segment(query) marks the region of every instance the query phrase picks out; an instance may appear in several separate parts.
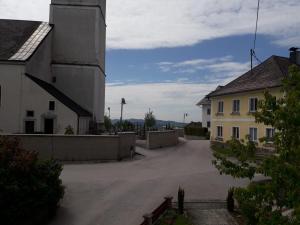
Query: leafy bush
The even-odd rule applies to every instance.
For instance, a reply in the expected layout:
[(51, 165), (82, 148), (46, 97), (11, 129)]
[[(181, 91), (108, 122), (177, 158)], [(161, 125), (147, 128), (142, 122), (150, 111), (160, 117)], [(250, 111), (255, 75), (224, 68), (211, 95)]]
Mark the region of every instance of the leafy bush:
[(66, 127), (65, 130), (65, 135), (74, 135), (74, 130), (72, 126), (70, 125)]
[(60, 200), (64, 194), (64, 188), (60, 179), (59, 178), (63, 167), (55, 161), (51, 160), (42, 162), (38, 160), (38, 153), (24, 150), (19, 147), (19, 142), (15, 139), (11, 140), (0, 136), (0, 212), (1, 224), (8, 225), (32, 225), (41, 224), (54, 215), (58, 206)]
[(188, 135), (194, 136), (207, 137), (208, 133), (208, 128), (198, 127), (187, 127), (189, 126), (185, 127), (185, 134)]

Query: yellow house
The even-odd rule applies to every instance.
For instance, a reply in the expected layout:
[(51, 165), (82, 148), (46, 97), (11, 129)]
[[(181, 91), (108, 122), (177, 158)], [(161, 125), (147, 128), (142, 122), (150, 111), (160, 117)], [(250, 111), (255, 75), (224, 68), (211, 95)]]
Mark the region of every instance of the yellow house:
[(233, 137), (237, 139), (245, 139), (248, 134), (251, 141), (257, 142), (259, 147), (263, 147), (265, 143), (259, 143), (259, 138), (266, 137), (271, 143), (274, 133), (274, 129), (271, 127), (256, 123), (253, 114), (257, 109), (258, 101), (264, 99), (264, 94), (265, 90), (269, 90), (270, 93), (278, 98), (282, 98), (281, 88), (282, 84), (282, 80), (288, 73), (289, 66), (293, 64), (289, 58), (276, 56), (272, 56), (265, 61), (248, 72), (229, 83), (225, 86), (213, 92), (208, 95), (211, 101), (211, 141), (224, 142), (228, 141)]

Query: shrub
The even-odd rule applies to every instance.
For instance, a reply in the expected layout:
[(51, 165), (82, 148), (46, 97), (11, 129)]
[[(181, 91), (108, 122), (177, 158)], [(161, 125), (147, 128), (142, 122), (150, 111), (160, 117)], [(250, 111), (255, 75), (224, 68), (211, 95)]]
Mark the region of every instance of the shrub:
[(74, 130), (72, 126), (70, 125), (66, 127), (65, 130), (65, 135), (74, 135)]
[(55, 161), (51, 160), (41, 162), (38, 159), (38, 153), (24, 150), (19, 147), (19, 143), (16, 139), (10, 140), (0, 136), (0, 212), (1, 224), (10, 225), (34, 225), (41, 224), (54, 215), (58, 206), (60, 200), (64, 194), (64, 188), (60, 179), (59, 178), (63, 167)]
[(207, 128), (197, 127), (187, 127), (189, 126), (185, 127), (185, 134), (188, 135), (194, 136), (207, 137), (208, 133), (208, 129)]

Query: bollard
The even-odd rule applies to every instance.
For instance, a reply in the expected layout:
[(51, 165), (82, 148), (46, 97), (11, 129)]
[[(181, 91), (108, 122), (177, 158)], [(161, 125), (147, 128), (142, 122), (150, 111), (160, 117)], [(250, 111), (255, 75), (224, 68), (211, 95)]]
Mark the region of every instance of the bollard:
[(181, 216), (184, 212), (184, 199), (185, 193), (183, 189), (179, 188), (178, 193), (178, 212)]
[(144, 217), (144, 221), (146, 222), (146, 225), (153, 225), (152, 220), (152, 214), (146, 214), (142, 217)]

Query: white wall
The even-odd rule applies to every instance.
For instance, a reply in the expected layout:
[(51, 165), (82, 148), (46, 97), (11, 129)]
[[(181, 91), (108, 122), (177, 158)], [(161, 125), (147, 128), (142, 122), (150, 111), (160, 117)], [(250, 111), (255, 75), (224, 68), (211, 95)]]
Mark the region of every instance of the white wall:
[[(211, 120), (211, 115), (208, 115), (207, 113), (208, 109), (211, 109), (211, 105), (202, 105), (202, 127), (207, 127), (207, 122), (210, 122)], [(210, 131), (210, 128), (209, 129)]]
[(135, 133), (121, 133), (121, 134), (109, 136), (97, 136), (87, 135), (83, 136), (53, 135), (4, 135), (13, 138), (18, 138), (22, 147), (27, 150), (38, 151), (40, 159), (48, 159), (52, 158), (63, 161), (79, 161), (112, 160), (119, 160), (130, 157), (135, 150), (135, 145), (136, 137)]
[(151, 131), (147, 132), (147, 148), (149, 149), (164, 148), (162, 147), (174, 146), (178, 144), (179, 143), (177, 130), (176, 132), (175, 130), (172, 131)]
[(27, 73), (38, 78), (47, 82), (50, 83), (52, 82), (51, 66), (52, 58), (52, 32), (50, 32), (50, 33), (43, 41), (36, 51), (29, 60), (26, 64), (26, 73)]
[(57, 82), (55, 86), (80, 105), (92, 113), (98, 123), (104, 123), (105, 93), (105, 57), (106, 35), (106, 27), (105, 20), (101, 14), (105, 12), (106, 0), (52, 0), (50, 12), (50, 23), (54, 23), (53, 36), (53, 68), (52, 66), (53, 75), (57, 77)]
[(25, 70), (25, 65), (17, 64), (6, 65), (4, 64), (0, 64), (0, 78), (1, 94), (0, 117), (0, 131), (2, 131), (10, 133), (14, 133), (19, 132), (22, 128), (22, 117), (21, 113), (22, 105), (22, 97), (21, 93), (22, 89), (22, 82), (21, 78), (22, 78), (21, 74), (23, 74)]
[(52, 64), (52, 72), (55, 77), (56, 75), (56, 82), (54, 86), (76, 102), (78, 104), (87, 110), (94, 114), (98, 122), (104, 122), (105, 86), (105, 78), (100, 69), (96, 67), (69, 65), (64, 65)]
[[(0, 130), (7, 133), (24, 133), (25, 129), (25, 121), (28, 120), (35, 121), (35, 132), (44, 132), (44, 118), (49, 117), (54, 118), (54, 133), (64, 134), (67, 126), (71, 125), (76, 133), (77, 130), (78, 120), (77, 114), (71, 110), (39, 86), (26, 76), (24, 74), (25, 67), (17, 65), (0, 65), (1, 104), (0, 109)], [(55, 101), (55, 111), (49, 111), (49, 101)], [(27, 110), (34, 111), (34, 117), (27, 118), (26, 116)]]

